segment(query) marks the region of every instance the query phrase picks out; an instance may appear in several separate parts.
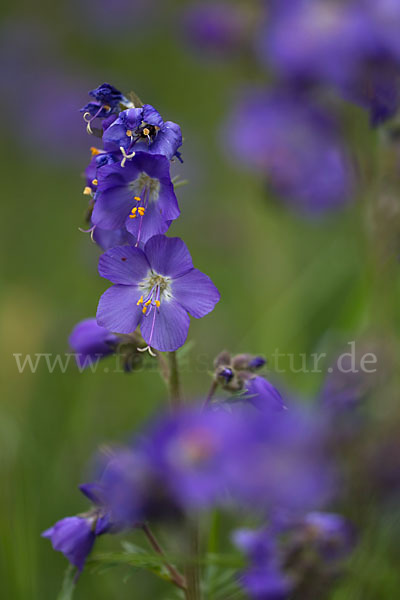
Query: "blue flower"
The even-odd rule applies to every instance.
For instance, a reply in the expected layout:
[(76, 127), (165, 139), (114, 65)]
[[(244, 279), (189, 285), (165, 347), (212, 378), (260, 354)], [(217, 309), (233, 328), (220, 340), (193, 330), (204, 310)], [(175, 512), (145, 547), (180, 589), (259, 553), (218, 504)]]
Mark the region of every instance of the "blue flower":
[(351, 200), (353, 176), (351, 165), (335, 130), (335, 124), (325, 112), (299, 94), (284, 92), (269, 92), (260, 90), (247, 93), (234, 109), (227, 123), (225, 141), (227, 139), (233, 155), (240, 164), (248, 167), (266, 178), (275, 192), (288, 204), (297, 210), (310, 215), (316, 215), (341, 208)]
[(87, 123), (87, 128), (89, 133), (92, 133), (91, 126), (92, 121), (97, 118), (104, 119), (117, 112), (119, 112), (120, 104), (125, 108), (132, 105), (132, 104), (122, 93), (113, 86), (107, 83), (104, 83), (97, 88), (89, 92), (89, 95), (95, 99), (80, 109), (84, 114), (84, 118)]
[(170, 121), (165, 122), (157, 111), (149, 103), (140, 108), (132, 108), (121, 112), (116, 120), (104, 132), (103, 139), (105, 151), (122, 151), (124, 164), (127, 157), (133, 157), (136, 150), (153, 154), (165, 155), (168, 159), (179, 156), (178, 149), (182, 144), (182, 135), (179, 125)]
[(115, 353), (117, 345), (120, 341), (120, 338), (106, 329), (98, 325), (95, 318), (89, 318), (78, 323), (74, 328), (69, 338), (69, 344), (76, 354), (76, 359), (79, 366), (85, 368), (105, 357)]
[(196, 318), (200, 318), (211, 312), (220, 298), (220, 293), (208, 277), (193, 267), (192, 259), (183, 241), (178, 238), (168, 238), (162, 235), (158, 235), (151, 238), (142, 249), (128, 246), (114, 248), (101, 255), (99, 263), (99, 274), (116, 284), (105, 292), (98, 303), (97, 322), (111, 331), (122, 333), (132, 333), (140, 323), (142, 335), (148, 346), (161, 351), (173, 351), (183, 345), (187, 337), (190, 321), (188, 313)]
[(123, 167), (118, 163), (108, 164), (97, 170), (97, 188), (92, 216), (93, 224), (103, 229), (113, 230), (125, 228), (137, 239), (137, 244), (146, 242), (150, 237), (167, 231), (171, 222), (179, 216), (180, 212), (170, 175), (170, 163), (166, 156), (137, 152), (134, 158)]
[(284, 600), (288, 595), (292, 588), (292, 584), (289, 578), (284, 572), (281, 562), (281, 558), (276, 538), (266, 527), (258, 531), (244, 529), (235, 531), (233, 538), (235, 545), (246, 555), (251, 564), (239, 575), (239, 582), (253, 600)]
[(62, 552), (70, 562), (82, 571), (87, 557), (90, 553), (93, 547), (96, 537), (94, 530), (95, 517), (83, 517), (75, 516), (73, 517), (67, 517), (59, 521), (52, 527), (42, 533), (42, 536), (50, 539), (52, 543), (54, 550)]

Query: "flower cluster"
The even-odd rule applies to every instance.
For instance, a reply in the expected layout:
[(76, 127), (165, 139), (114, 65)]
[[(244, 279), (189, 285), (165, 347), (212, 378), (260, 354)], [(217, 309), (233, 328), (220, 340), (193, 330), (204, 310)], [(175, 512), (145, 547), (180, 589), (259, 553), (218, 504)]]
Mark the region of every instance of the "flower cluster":
[[(105, 251), (99, 262), (99, 274), (115, 284), (100, 299), (97, 314), (97, 324), (107, 333), (98, 335), (111, 335), (105, 341), (107, 347), (105, 352), (92, 336), (93, 329), (79, 330), (87, 339), (88, 347), (93, 342), (97, 354), (102, 356), (110, 353), (115, 345), (115, 334), (132, 335), (139, 325), (145, 345), (141, 350), (173, 351), (182, 346), (188, 336), (189, 314), (198, 319), (212, 311), (219, 298), (219, 292), (208, 277), (193, 267), (191, 256), (183, 241), (178, 238), (168, 238), (164, 235), (180, 212), (170, 173), (170, 161), (182, 158), (179, 151), (182, 141), (181, 129), (176, 123), (164, 120), (154, 107), (143, 103), (133, 94), (130, 100), (110, 84), (105, 83), (89, 93), (93, 99), (82, 110), (89, 134), (95, 133), (102, 138), (102, 148), (91, 147), (92, 158), (86, 172), (86, 185), (83, 193), (90, 197), (88, 216), (92, 237)], [(73, 334), (70, 344), (78, 348)]]
[(257, 531), (243, 529), (236, 531), (233, 537), (235, 545), (246, 555), (250, 563), (240, 576), (240, 583), (254, 600), (283, 600), (293, 593), (297, 593), (301, 597), (317, 597), (331, 579), (337, 575), (338, 565), (353, 548), (355, 539), (354, 530), (346, 519), (337, 514), (318, 512), (310, 512), (300, 519), (290, 520), (274, 519), (271, 524)]
[(223, 148), (238, 165), (246, 167), (266, 179), (273, 193), (292, 209), (307, 216), (320, 215), (345, 208), (353, 198), (355, 190), (356, 160), (344, 146), (338, 117), (348, 102), (361, 106), (369, 113), (371, 126), (375, 127), (394, 117), (400, 106), (400, 46), (397, 33), (400, 27), (400, 4), (395, 0), (269, 0), (268, 2), (240, 3), (234, 7), (228, 2), (194, 4), (188, 8), (183, 37), (189, 32), (193, 43), (202, 48), (202, 57), (212, 48), (214, 60), (219, 55), (234, 57), (241, 53), (245, 61), (252, 60), (253, 71), (259, 72), (252, 85), (248, 80), (232, 107), (222, 134)]
[(209, 408), (195, 407), (181, 410), (158, 419), (148, 427), (147, 433), (123, 448), (116, 449), (103, 463), (96, 481), (81, 486), (81, 490), (94, 504), (93, 509), (85, 515), (62, 520), (43, 535), (52, 539), (54, 548), (61, 551), (80, 568), (91, 550), (96, 536), (104, 533), (136, 528), (147, 522), (171, 520), (177, 522), (194, 513), (215, 507), (247, 507), (264, 518), (276, 507), (295, 515), (307, 508), (321, 506), (331, 494), (334, 475), (331, 466), (324, 453), (324, 441), (320, 427), (309, 412), (299, 411), (273, 413), (269, 410), (254, 410), (251, 406), (235, 406), (233, 411), (224, 410), (222, 402), (218, 402)]
[[(324, 575), (328, 566), (349, 550), (347, 523), (337, 515), (319, 512), (334, 495), (337, 478), (330, 454), (326, 412), (286, 403), (277, 388), (259, 372), (267, 361), (261, 356), (223, 351), (215, 358), (210, 391), (205, 399), (191, 406), (184, 406), (179, 389), (176, 351), (187, 339), (190, 317), (201, 318), (212, 311), (221, 296), (210, 278), (195, 268), (184, 241), (164, 234), (180, 213), (170, 174), (170, 161), (180, 158), (181, 135), (179, 126), (163, 119), (151, 105), (143, 105), (134, 94), (130, 100), (108, 83), (90, 92), (93, 99), (83, 110), (88, 132), (102, 137), (103, 148), (92, 148), (92, 158), (86, 172), (85, 195), (90, 197), (88, 217), (93, 240), (105, 250), (99, 260), (98, 273), (113, 284), (100, 298), (96, 317), (79, 322), (68, 339), (81, 369), (115, 353), (121, 356), (125, 370), (130, 372), (155, 355), (170, 392), (171, 410), (150, 422), (145, 433), (101, 456), (94, 480), (79, 487), (92, 506), (86, 513), (64, 518), (41, 535), (51, 540), (54, 549), (63, 553), (80, 574), (99, 535), (143, 529), (157, 554), (164, 556), (148, 525), (168, 525), (184, 536), (188, 527), (206, 511), (228, 509), (231, 514), (247, 510), (263, 524), (260, 532), (241, 531), (235, 535), (236, 544), (249, 557), (250, 565), (240, 576), (240, 584), (254, 600), (284, 599), (302, 584), (305, 566), (309, 567), (310, 552), (317, 557), (312, 578)], [(321, 179), (309, 193), (313, 196), (319, 186), (337, 193), (342, 187), (342, 154), (327, 149), (322, 131), (316, 132), (314, 154), (324, 153), (332, 166), (331, 187)], [(186, 598), (198, 599), (194, 584), (164, 558), (170, 581), (186, 592)], [(275, 170), (277, 179), (281, 183), (279, 155), (273, 165), (265, 154), (262, 158)], [(265, 123), (274, 123), (274, 111), (266, 105)], [(300, 152), (301, 141), (293, 140), (293, 153)], [(310, 112), (320, 128), (324, 121)], [(243, 144), (246, 152), (246, 135), (242, 136)], [(305, 156), (304, 165), (312, 169)], [(292, 107), (302, 113), (303, 107)]]

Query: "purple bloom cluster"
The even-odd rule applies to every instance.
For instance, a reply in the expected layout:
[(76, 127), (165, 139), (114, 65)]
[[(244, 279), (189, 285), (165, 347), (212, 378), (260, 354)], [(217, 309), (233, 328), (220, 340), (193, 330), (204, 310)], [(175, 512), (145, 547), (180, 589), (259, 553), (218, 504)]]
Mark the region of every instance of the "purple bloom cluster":
[(176, 519), (197, 511), (219, 506), (247, 506), (264, 517), (272, 508), (297, 512), (321, 505), (331, 493), (332, 475), (330, 466), (324, 455), (320, 430), (309, 414), (298, 411), (294, 412), (249, 411), (237, 406), (231, 412), (221, 408), (202, 410), (198, 407), (182, 410), (159, 419), (149, 427), (146, 435), (136, 439), (125, 448), (116, 450), (102, 467), (99, 477), (95, 482), (81, 486), (81, 490), (91, 499), (95, 506), (88, 517), (77, 517), (61, 521), (44, 534), (52, 539), (54, 547), (62, 552), (80, 569), (93, 544), (95, 536), (105, 532), (137, 527), (149, 520)]
[(336, 514), (320, 512), (312, 512), (299, 519), (291, 520), (284, 525), (274, 522), (269, 526), (256, 531), (243, 529), (234, 532), (234, 544), (248, 557), (249, 565), (240, 575), (240, 583), (253, 600), (284, 600), (292, 596), (293, 592), (300, 593), (299, 597), (304, 597), (304, 580), (312, 571), (311, 588), (306, 588), (311, 597), (315, 597), (310, 593), (314, 586), (318, 589), (318, 584), (321, 577), (327, 577), (332, 571), (332, 565), (336, 566), (338, 562), (351, 552), (355, 539), (354, 530), (347, 520)]
[(372, 123), (376, 125), (394, 115), (400, 104), (400, 46), (397, 33), (400, 26), (400, 4), (394, 0), (351, 0), (347, 3), (334, 0), (284, 0), (275, 3), (258, 40), (259, 54), (268, 66), (272, 66), (285, 78), (300, 84), (328, 83), (332, 85), (348, 98), (360, 104), (369, 110)]
[[(102, 137), (103, 149), (91, 147), (92, 158), (86, 170), (86, 185), (83, 192), (90, 198), (88, 215), (92, 237), (106, 252), (100, 259), (99, 274), (116, 284), (101, 297), (97, 313), (97, 324), (112, 334), (133, 334), (139, 325), (147, 349), (155, 348), (160, 351), (174, 351), (186, 341), (189, 325), (188, 313), (197, 319), (211, 312), (221, 296), (208, 277), (193, 267), (191, 256), (182, 240), (164, 236), (173, 221), (179, 217), (180, 211), (170, 173), (170, 161), (176, 159), (181, 160), (179, 149), (182, 143), (180, 126), (170, 121), (165, 121), (154, 107), (143, 103), (132, 93), (132, 101), (106, 82), (89, 93), (93, 99), (82, 109), (89, 133), (95, 133)], [(97, 354), (110, 354), (101, 350), (96, 340), (95, 347)], [(72, 338), (71, 346), (76, 345)]]
[(231, 114), (226, 125), (226, 136), (235, 159), (252, 170), (266, 177), (271, 186), (290, 206), (309, 214), (317, 214), (336, 209), (350, 201), (352, 186), (352, 169), (351, 164), (337, 134), (334, 123), (325, 111), (302, 95), (295, 96), (287, 92), (270, 92), (255, 90), (244, 95)]

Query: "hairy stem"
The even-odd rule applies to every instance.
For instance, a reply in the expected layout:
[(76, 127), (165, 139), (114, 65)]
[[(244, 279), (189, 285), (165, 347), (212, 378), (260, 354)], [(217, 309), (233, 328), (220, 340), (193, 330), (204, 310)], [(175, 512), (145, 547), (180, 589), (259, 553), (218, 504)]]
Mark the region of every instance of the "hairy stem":
[(183, 590), (187, 589), (186, 588), (186, 583), (184, 578), (175, 567), (168, 562), (166, 558), (163, 550), (152, 531), (147, 524), (143, 524), (142, 528), (148, 540), (150, 545), (154, 551), (164, 559), (163, 562), (171, 577), (171, 581), (178, 587)]

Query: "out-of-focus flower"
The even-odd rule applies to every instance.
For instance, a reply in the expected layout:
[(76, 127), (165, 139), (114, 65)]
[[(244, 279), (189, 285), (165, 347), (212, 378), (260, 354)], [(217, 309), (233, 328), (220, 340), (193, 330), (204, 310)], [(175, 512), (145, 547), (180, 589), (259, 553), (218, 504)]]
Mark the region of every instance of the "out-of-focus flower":
[(347, 519), (338, 514), (319, 512), (310, 512), (303, 518), (303, 523), (299, 525), (299, 531), (301, 536), (303, 536), (304, 544), (311, 544), (324, 560), (329, 561), (339, 560), (347, 556), (354, 546), (355, 540), (355, 532), (354, 528)]
[(321, 589), (321, 582), (327, 581), (326, 577), (335, 576), (335, 569), (339, 562), (353, 550), (355, 541), (354, 529), (348, 521), (339, 514), (313, 512), (280, 528), (274, 525), (257, 530), (237, 530), (234, 535), (234, 543), (247, 557), (250, 563), (246, 570), (241, 572), (239, 582), (254, 600), (267, 600), (286, 599), (292, 593), (301, 597), (318, 597), (310, 592)]
[(283, 410), (285, 407), (282, 397), (278, 390), (265, 378), (255, 374), (266, 362), (264, 358), (259, 356), (253, 356), (249, 354), (240, 354), (232, 357), (229, 353), (224, 351), (217, 356), (214, 362), (215, 371), (214, 376), (214, 381), (224, 389), (233, 392), (242, 392), (238, 399), (251, 403), (259, 409), (264, 411), (271, 410), (275, 411)]
[(303, 408), (292, 406), (288, 411), (265, 411), (243, 412), (238, 409), (238, 416), (243, 422), (243, 426), (235, 432), (235, 440), (230, 451), (230, 459), (225, 466), (225, 476), (229, 481), (229, 488), (234, 499), (241, 504), (249, 504), (252, 508), (263, 512), (280, 507), (295, 511), (319, 507), (327, 501), (335, 490), (335, 471), (327, 455), (325, 445), (326, 425), (319, 415)]
[(258, 48), (261, 59), (274, 68), (285, 78), (298, 84), (323, 83), (332, 84), (348, 99), (359, 104), (369, 110), (372, 124), (377, 125), (394, 115), (400, 104), (400, 46), (397, 33), (400, 25), (400, 5), (394, 0), (385, 0), (378, 2), (371, 0), (353, 0), (349, 2), (338, 2), (334, 0), (285, 0), (274, 4), (258, 38)]
[(184, 13), (182, 25), (184, 35), (189, 45), (204, 53), (208, 53), (213, 56), (225, 56), (238, 52), (245, 42), (249, 28), (249, 15), (244, 6), (234, 5), (228, 2), (198, 2), (187, 7)]
[(128, 246), (111, 249), (100, 257), (99, 266), (99, 274), (116, 284), (105, 292), (98, 303), (97, 322), (102, 326), (119, 333), (132, 333), (140, 323), (142, 336), (149, 346), (161, 351), (172, 351), (182, 346), (187, 337), (190, 321), (188, 313), (197, 318), (201, 318), (213, 310), (220, 297), (218, 290), (208, 277), (193, 267), (192, 259), (183, 241), (178, 238), (168, 238), (162, 235), (152, 237), (146, 244), (144, 250)]
[(288, 595), (292, 587), (290, 579), (284, 572), (281, 564), (281, 558), (275, 536), (266, 528), (258, 531), (248, 530), (237, 530), (234, 534), (233, 539), (235, 544), (247, 557), (251, 564), (239, 575), (239, 582), (253, 600), (284, 600)]
[(275, 68), (287, 78), (305, 82), (324, 81), (339, 83), (347, 82), (353, 76), (366, 49), (371, 42), (369, 25), (364, 14), (354, 2), (338, 2), (334, 0), (282, 0), (275, 3), (272, 11), (268, 14), (258, 40), (259, 55), (266, 64)]
[(152, 518), (160, 519), (174, 517), (215, 506), (248, 506), (263, 516), (277, 510), (302, 511), (310, 506), (316, 509), (331, 490), (330, 466), (324, 457), (321, 444), (317, 442), (315, 428), (304, 424), (305, 418), (298, 413), (290, 419), (289, 411), (282, 413), (267, 413), (237, 409), (227, 411), (219, 408), (203, 410), (196, 406), (161, 417), (138, 439), (122, 450), (117, 450), (103, 468), (98, 483), (103, 510), (118, 527), (133, 526)]
[(94, 198), (95, 202), (92, 215), (93, 224), (103, 229), (120, 229), (124, 227), (140, 242), (144, 243), (152, 236), (167, 231), (171, 221), (177, 218), (180, 212), (170, 176), (170, 163), (166, 156), (137, 152), (134, 157), (124, 166), (118, 163), (104, 165), (97, 170), (97, 190)]
[(338, 209), (350, 202), (352, 187), (352, 168), (335, 130), (334, 122), (319, 108), (301, 96), (282, 92), (253, 91), (246, 94), (235, 107), (226, 124), (224, 140), (228, 142), (233, 155), (237, 162), (266, 177), (274, 190), (290, 205), (297, 210), (310, 214), (318, 214)]

